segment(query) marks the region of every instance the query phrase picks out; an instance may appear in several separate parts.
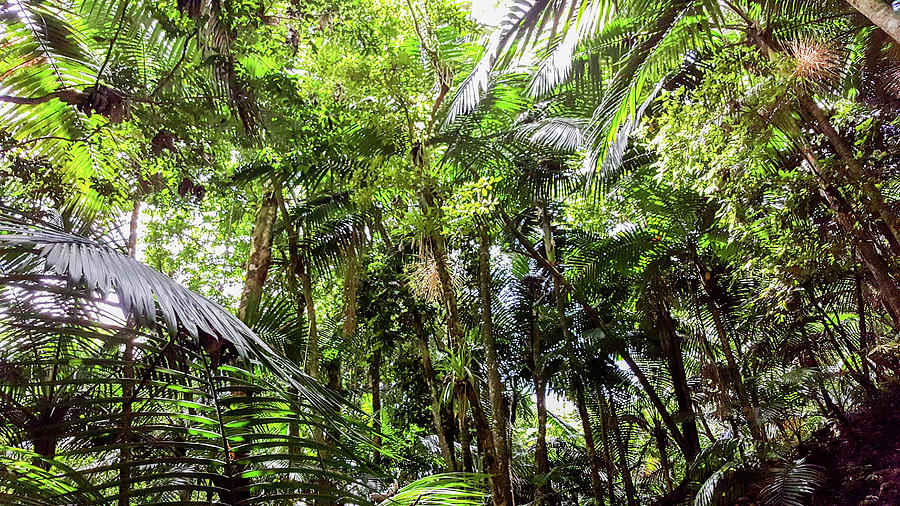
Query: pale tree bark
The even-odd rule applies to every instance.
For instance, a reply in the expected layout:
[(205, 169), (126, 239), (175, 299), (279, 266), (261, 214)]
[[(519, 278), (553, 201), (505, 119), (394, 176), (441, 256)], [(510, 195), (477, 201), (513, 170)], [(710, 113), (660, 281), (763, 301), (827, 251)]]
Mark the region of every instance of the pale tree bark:
[(277, 206), (276, 199), (272, 192), (265, 196), (260, 206), (252, 236), (246, 271), (245, 282), (238, 311), (238, 317), (243, 321), (251, 321), (256, 318), (258, 311), (263, 289), (271, 262), (272, 252), (273, 229), (276, 217)]
[(492, 429), (496, 466), (491, 475), (494, 506), (510, 506), (512, 502), (512, 491), (509, 477), (508, 440), (507, 420), (503, 402), (503, 385), (499, 371), (499, 364), (493, 330), (490, 254), (490, 236), (486, 226), (480, 226), (479, 231), (479, 293), (482, 310), (482, 338), (485, 349), (485, 356), (492, 421)]
[[(428, 340), (422, 320), (414, 299), (409, 288), (405, 282), (401, 280), (401, 291), (404, 302), (408, 306), (412, 325), (416, 338), (424, 375), (430, 396), (432, 417), (435, 431), (448, 473), (456, 471), (456, 463), (454, 453), (449, 442), (449, 438), (445, 430), (442, 419), (440, 395), (437, 386), (436, 375), (431, 358)], [(383, 240), (385, 248), (389, 253), (394, 253), (394, 247), (391, 239), (384, 227), (380, 210), (376, 208), (374, 212), (373, 226)]]
[(879, 0), (846, 0), (849, 4), (895, 40), (900, 44), (900, 13), (894, 11), (889, 3)]
[[(126, 324), (126, 341), (123, 356), (123, 372), (122, 395), (123, 399), (121, 428), (123, 445), (120, 450), (120, 483), (118, 497), (118, 506), (126, 506), (130, 503), (131, 477), (131, 470), (130, 463), (132, 456), (130, 444), (131, 438), (130, 430), (132, 423), (132, 398), (134, 394), (134, 387), (133, 383), (134, 375), (134, 335), (130, 330), (134, 322), (130, 317)], [(132, 258), (136, 258), (136, 251), (138, 235), (138, 229), (141, 203), (139, 198), (135, 197), (130, 218), (128, 242), (127, 247), (128, 255)]]
[[(557, 314), (565, 340), (565, 347), (572, 377), (572, 385), (575, 392), (576, 402), (584, 434), (593, 492), (598, 504), (603, 505), (603, 486), (600, 476), (600, 465), (594, 444), (594, 440), (584, 394), (584, 387), (578, 371), (579, 364), (574, 352), (574, 337), (570, 331), (566, 312), (565, 293), (559, 281), (554, 278), (554, 296), (557, 310)], [(549, 213), (545, 208), (541, 208), (540, 216), (543, 234), (544, 247), (548, 262), (552, 265), (556, 266), (555, 243), (553, 238)]]

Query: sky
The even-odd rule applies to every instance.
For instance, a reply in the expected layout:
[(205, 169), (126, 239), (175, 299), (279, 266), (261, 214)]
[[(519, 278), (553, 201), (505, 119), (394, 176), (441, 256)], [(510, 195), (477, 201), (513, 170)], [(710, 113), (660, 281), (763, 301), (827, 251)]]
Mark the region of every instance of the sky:
[(475, 21), (490, 26), (498, 26), (507, 13), (511, 0), (470, 0), (469, 2), (472, 16)]

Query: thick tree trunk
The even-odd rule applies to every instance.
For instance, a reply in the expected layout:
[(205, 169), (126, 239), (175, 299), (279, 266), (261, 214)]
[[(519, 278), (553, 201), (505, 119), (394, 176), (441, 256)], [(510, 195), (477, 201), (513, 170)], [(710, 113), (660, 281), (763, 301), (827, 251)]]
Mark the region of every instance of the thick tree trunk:
[(479, 291), (482, 313), (482, 339), (485, 349), (485, 356), (492, 423), (492, 437), (495, 448), (496, 472), (491, 474), (494, 506), (510, 506), (512, 502), (512, 492), (509, 477), (509, 470), (506, 414), (503, 403), (503, 385), (499, 371), (499, 363), (493, 331), (490, 252), (490, 234), (483, 225), (479, 230)]
[(269, 272), (269, 267), (272, 262), (272, 229), (275, 224), (276, 206), (275, 196), (270, 193), (263, 200), (256, 217), (256, 225), (253, 230), (253, 235), (250, 240), (250, 253), (247, 260), (247, 277), (244, 283), (244, 289), (241, 293), (241, 302), (238, 308), (238, 317), (243, 321), (254, 321), (259, 310), (259, 302), (262, 297), (262, 290)]
[(847, 0), (848, 3), (886, 33), (892, 37), (896, 42), (900, 43), (900, 14), (892, 9), (890, 3), (880, 0)]
[(268, 193), (260, 205), (254, 230), (252, 236), (246, 271), (247, 273), (238, 311), (238, 317), (243, 321), (254, 321), (257, 315), (264, 285), (271, 262), (272, 252), (273, 229), (277, 212), (277, 202), (273, 193)]
[(675, 323), (664, 301), (658, 301), (654, 313), (655, 326), (658, 333), (663, 353), (666, 358), (666, 363), (673, 381), (673, 385), (678, 408), (677, 416), (681, 421), (681, 429), (686, 443), (685, 456), (688, 463), (692, 462), (697, 456), (700, 450), (699, 436), (690, 391), (687, 380), (680, 343), (680, 339), (676, 332)]

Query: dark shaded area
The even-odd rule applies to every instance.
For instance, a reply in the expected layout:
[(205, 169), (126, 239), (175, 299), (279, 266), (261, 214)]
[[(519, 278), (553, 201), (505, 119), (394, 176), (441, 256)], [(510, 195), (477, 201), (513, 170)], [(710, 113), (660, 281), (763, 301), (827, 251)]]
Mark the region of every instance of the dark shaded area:
[(845, 414), (852, 432), (834, 427), (826, 427), (818, 431), (800, 449), (801, 456), (805, 455), (808, 462), (822, 466), (826, 475), (826, 482), (814, 495), (812, 504), (816, 506), (851, 505), (882, 506), (895, 506), (900, 504), (900, 386), (895, 385), (891, 390), (882, 393), (856, 412)]

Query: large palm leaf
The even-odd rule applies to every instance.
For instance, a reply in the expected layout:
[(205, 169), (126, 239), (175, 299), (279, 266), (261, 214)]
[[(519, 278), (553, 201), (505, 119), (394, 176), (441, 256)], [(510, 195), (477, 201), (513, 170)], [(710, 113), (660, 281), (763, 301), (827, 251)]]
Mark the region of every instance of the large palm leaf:
[[(18, 278), (35, 280), (25, 288), (47, 291), (78, 286), (86, 297), (97, 296), (114, 302), (126, 316), (132, 317), (137, 324), (153, 328), (160, 320), (170, 334), (182, 334), (192, 339), (196, 345), (211, 349), (231, 349), (241, 358), (256, 362), (280, 374), (285, 380), (306, 393), (326, 410), (335, 406), (335, 400), (297, 367), (275, 353), (265, 341), (261, 339), (233, 315), (216, 304), (176, 283), (166, 276), (100, 242), (77, 235), (10, 209), (0, 209), (0, 250), (4, 254), (0, 270), (7, 283)], [(63, 277), (64, 282), (53, 282), (44, 276), (47, 271)]]

